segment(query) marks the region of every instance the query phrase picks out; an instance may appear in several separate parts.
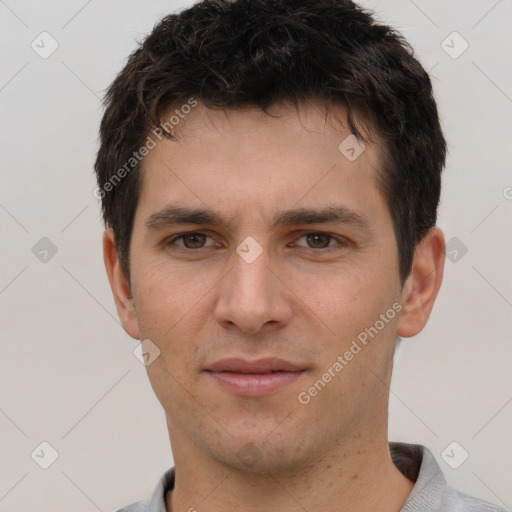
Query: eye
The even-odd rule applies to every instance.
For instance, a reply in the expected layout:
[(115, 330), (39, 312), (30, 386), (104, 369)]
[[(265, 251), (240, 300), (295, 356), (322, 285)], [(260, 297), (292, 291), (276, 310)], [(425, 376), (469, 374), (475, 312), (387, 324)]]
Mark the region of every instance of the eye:
[[(165, 242), (164, 245), (167, 246), (173, 245), (177, 245), (186, 249), (192, 250), (215, 245), (213, 242), (209, 245), (205, 245), (206, 240), (208, 239), (212, 240), (206, 234), (198, 232), (192, 232), (190, 233), (183, 234)], [(174, 243), (179, 240), (180, 240), (184, 243), (180, 244), (176, 244)]]
[[(349, 245), (345, 239), (336, 237), (327, 233), (319, 232), (310, 232), (301, 236), (299, 240), (305, 239), (306, 245), (298, 243), (292, 244), (297, 247), (307, 248), (325, 252), (330, 252), (334, 250), (338, 250)], [(164, 242), (164, 247), (177, 246), (187, 250), (196, 250), (217, 245), (209, 236), (204, 233), (198, 232), (190, 232), (172, 238)], [(210, 240), (209, 244), (206, 243)]]
[[(346, 246), (347, 242), (341, 238), (337, 238), (327, 233), (319, 232), (312, 232), (304, 235), (298, 240), (300, 240), (305, 238), (308, 245), (294, 244), (299, 247), (303, 247), (315, 249), (326, 249), (328, 250), (323, 252), (329, 252)], [(332, 241), (335, 244), (331, 244)]]

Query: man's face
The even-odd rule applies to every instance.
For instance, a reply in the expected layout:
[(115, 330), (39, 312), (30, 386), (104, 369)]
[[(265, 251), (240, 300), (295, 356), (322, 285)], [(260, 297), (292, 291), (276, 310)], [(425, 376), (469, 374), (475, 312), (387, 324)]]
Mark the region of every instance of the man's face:
[[(352, 162), (353, 153), (360, 151), (351, 139), (338, 148), (350, 132), (340, 123), (325, 118), (325, 112), (311, 105), (302, 108), (300, 118), (293, 107), (273, 106), (273, 118), (256, 109), (207, 111), (198, 105), (181, 123), (178, 142), (161, 140), (144, 161), (143, 184), (136, 213), (131, 244), (131, 280), (136, 320), (124, 324), (131, 336), (151, 340), (161, 353), (147, 368), (151, 383), (165, 411), (171, 436), (192, 442), (209, 457), (229, 466), (263, 471), (286, 469), (309, 463), (340, 442), (345, 446), (357, 438), (371, 439), (372, 433), (385, 431), (388, 390), (401, 298), (397, 248), (390, 214), (376, 183), (376, 173), (381, 161), (377, 146), (371, 144)], [(292, 365), (287, 372), (267, 373), (271, 369), (213, 366), (230, 357), (253, 363), (265, 358), (278, 358)], [(213, 211), (225, 223), (220, 225), (196, 218), (197, 223), (170, 223), (170, 207)], [(330, 207), (344, 214), (337, 220), (283, 217), (286, 212), (300, 210), (323, 212)]]

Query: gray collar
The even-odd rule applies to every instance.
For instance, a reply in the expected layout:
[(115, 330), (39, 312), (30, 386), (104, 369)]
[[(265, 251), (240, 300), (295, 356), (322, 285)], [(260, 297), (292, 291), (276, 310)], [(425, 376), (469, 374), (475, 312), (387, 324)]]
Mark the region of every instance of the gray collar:
[[(389, 443), (391, 457), (394, 463), (401, 472), (415, 483), (414, 487), (401, 512), (444, 512), (448, 511), (459, 512), (483, 511), (496, 512), (504, 510), (491, 504), (456, 491), (448, 487), (442, 471), (432, 453), (426, 448), (420, 445), (400, 443)], [(174, 467), (166, 471), (159, 481), (150, 498), (146, 501), (133, 504), (118, 511), (119, 512), (166, 512), (165, 503), (166, 493), (174, 488), (175, 476), (175, 471)]]

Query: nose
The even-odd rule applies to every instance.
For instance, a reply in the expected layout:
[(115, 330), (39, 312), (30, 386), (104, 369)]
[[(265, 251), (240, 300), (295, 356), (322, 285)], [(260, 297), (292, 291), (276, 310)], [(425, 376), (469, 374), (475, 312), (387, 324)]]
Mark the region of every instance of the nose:
[(276, 269), (272, 269), (268, 254), (265, 250), (255, 261), (249, 262), (245, 261), (238, 253), (234, 252), (231, 258), (232, 265), (220, 284), (220, 293), (215, 309), (215, 315), (217, 322), (226, 328), (238, 327), (242, 331), (255, 334), (266, 326), (273, 325), (277, 327), (285, 325), (289, 322), (292, 314), (292, 295)]

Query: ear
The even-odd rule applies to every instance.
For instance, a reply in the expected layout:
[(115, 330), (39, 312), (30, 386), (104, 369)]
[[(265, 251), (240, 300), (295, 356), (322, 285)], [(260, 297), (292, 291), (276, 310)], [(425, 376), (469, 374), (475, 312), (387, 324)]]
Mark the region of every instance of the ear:
[(104, 262), (119, 318), (125, 331), (134, 339), (140, 339), (138, 325), (130, 283), (121, 267), (115, 242), (115, 238), (112, 229), (106, 229), (103, 235), (103, 250)]
[(432, 227), (416, 247), (411, 270), (402, 290), (402, 310), (397, 328), (397, 335), (401, 337), (410, 337), (419, 333), (424, 327), (429, 317), (442, 282), (445, 259), (445, 242), (443, 232), (437, 227)]

